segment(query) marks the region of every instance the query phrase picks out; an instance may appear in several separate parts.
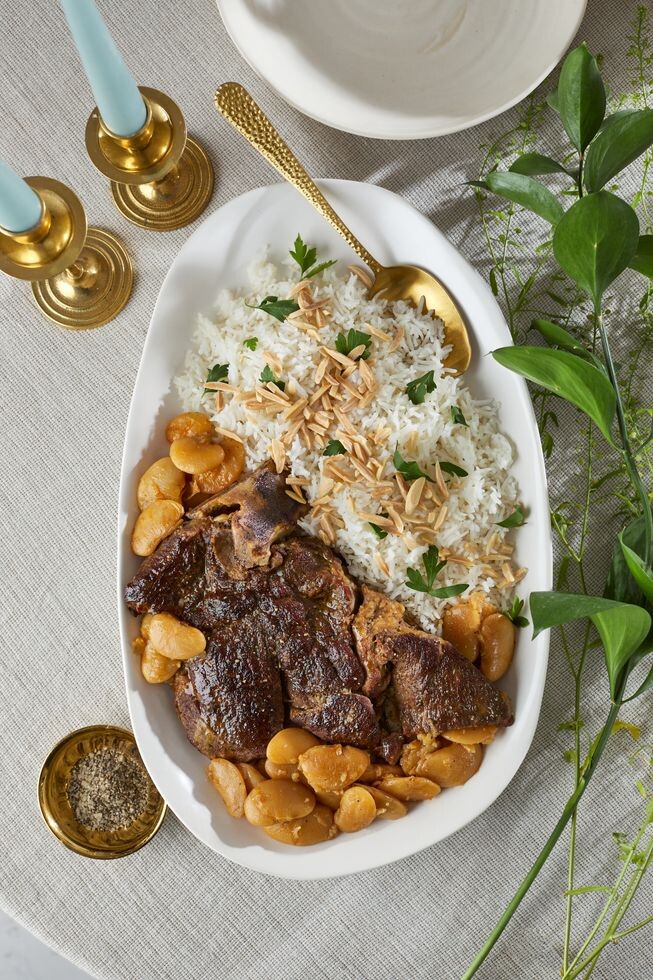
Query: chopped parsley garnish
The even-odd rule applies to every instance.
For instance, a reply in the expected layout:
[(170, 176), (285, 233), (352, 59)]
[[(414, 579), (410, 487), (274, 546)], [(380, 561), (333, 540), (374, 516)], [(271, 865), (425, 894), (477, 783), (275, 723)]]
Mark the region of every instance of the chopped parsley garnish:
[(463, 413), (459, 407), (454, 404), (451, 408), (451, 413), (452, 421), (456, 424), (460, 424), (468, 428), (468, 424)]
[(461, 467), (453, 463), (446, 461), (441, 461), (439, 465), (442, 471), (451, 475), (463, 477), (468, 475), (467, 471)]
[(405, 460), (396, 448), (393, 457), (393, 464), (396, 470), (403, 475), (405, 479), (411, 481), (424, 477), (431, 482), (434, 482), (426, 473), (422, 471), (417, 462)]
[(244, 340), (243, 345), (251, 351), (256, 351), (258, 344), (258, 337), (254, 337)]
[(369, 347), (372, 341), (371, 335), (351, 328), (347, 334), (339, 333), (335, 342), (335, 348), (341, 354), (347, 356), (359, 346), (364, 345), (365, 349), (360, 356), (363, 360), (369, 359), (370, 353)]
[(300, 267), (301, 274), (304, 279), (311, 278), (335, 264), (336, 260), (325, 261), (315, 266), (317, 255), (317, 249), (314, 247), (309, 248), (303, 241), (299, 233), (294, 241), (294, 250), (290, 250), (289, 254)]
[(346, 450), (342, 442), (336, 439), (330, 439), (322, 455), (328, 457), (346, 454)]
[(529, 622), (524, 616), (520, 615), (524, 605), (524, 600), (515, 596), (509, 608), (503, 611), (503, 614), (518, 628), (524, 628), (528, 626)]
[(413, 404), (418, 405), (423, 403), (427, 394), (432, 393), (436, 388), (433, 371), (430, 371), (422, 376), (415, 379), (407, 384), (406, 389), (406, 393)]
[(501, 522), (497, 522), (497, 526), (505, 528), (513, 528), (523, 526), (525, 523), (525, 516), (521, 506), (518, 504), (512, 514), (511, 514)]
[(272, 316), (283, 323), (290, 314), (299, 310), (298, 304), (289, 299), (281, 299), (273, 295), (271, 295), (264, 298), (259, 305), (245, 303), (245, 305), (253, 309), (258, 309)]
[(432, 544), (423, 555), (422, 559), (425, 575), (415, 568), (407, 568), (407, 580), (405, 584), (410, 588), (418, 592), (424, 593), (434, 598), (445, 599), (461, 594), (469, 588), (468, 584), (459, 584), (438, 588), (434, 588), (435, 579), (447, 564), (447, 560), (440, 560), (438, 547)]
[[(206, 382), (217, 382), (226, 380), (228, 378), (229, 364), (216, 364), (210, 368), (207, 374)], [(204, 388), (203, 397), (207, 394), (212, 394), (216, 393), (212, 389)]]
[(269, 365), (265, 365), (262, 371), (259, 379), (261, 383), (265, 384), (271, 382), (278, 387), (281, 391), (285, 391), (285, 382), (276, 378)]

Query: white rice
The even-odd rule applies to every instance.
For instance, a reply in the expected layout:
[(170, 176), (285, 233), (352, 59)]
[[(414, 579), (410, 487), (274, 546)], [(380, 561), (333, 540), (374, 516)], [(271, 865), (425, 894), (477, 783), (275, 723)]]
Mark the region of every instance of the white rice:
[[(395, 353), (387, 353), (392, 344), (373, 337), (367, 363), (379, 386), (367, 408), (352, 407), (347, 413), (357, 432), (369, 437), (381, 423), (391, 431), (381, 446), (375, 447), (375, 459), (386, 462), (383, 479), (394, 479), (392, 459), (395, 448), (433, 477), (435, 460), (453, 461), (469, 473), (463, 478), (444, 476), (449, 491), (446, 516), (434, 539), (440, 550), (469, 559), (470, 568), (450, 560), (434, 585), (470, 584), (462, 599), (478, 591), (504, 609), (514, 588), (510, 574), (496, 557), (509, 533), (496, 524), (514, 511), (518, 499), (516, 483), (509, 473), (514, 454), (509, 440), (499, 431), (495, 404), (474, 398), (463, 382), (443, 370), (442, 324), (404, 303), (369, 298), (358, 277), (336, 266), (310, 280), (313, 297), (329, 299), (330, 321), (319, 329), (319, 341), (287, 319), (283, 324), (265, 312), (247, 308), (269, 294), (285, 298), (298, 281), (297, 266), (279, 268), (264, 258), (250, 269), (251, 289), (243, 293), (224, 290), (218, 295), (212, 318), (199, 317), (192, 348), (175, 383), (185, 409), (209, 411), (217, 427), (235, 432), (245, 444), (248, 469), (270, 457), (272, 440), (280, 440), (291, 424), (281, 417), (250, 409), (225, 392), (221, 411), (214, 411), (214, 395), (202, 396), (208, 369), (217, 363), (229, 365), (228, 383), (242, 390), (255, 391), (266, 362), (263, 351), (277, 357), (282, 369), (273, 373), (284, 380), (291, 400), (316, 391), (314, 377), (324, 346), (334, 348), (337, 334), (353, 328), (369, 333), (368, 324), (393, 336), (402, 328), (405, 334)], [(330, 502), (345, 525), (335, 531), (335, 546), (357, 578), (402, 601), (423, 626), (437, 629), (443, 609), (449, 603), (412, 590), (405, 583), (409, 566), (423, 571), (422, 560), (427, 544), (406, 541), (406, 534), (389, 534), (380, 541), (358, 512), (379, 513), (379, 502), (359, 477), (352, 485), (336, 484)], [(317, 499), (324, 469), (330, 463), (323, 455), (323, 442), (309, 451), (296, 435), (288, 449), (287, 463), (293, 476), (306, 479), (303, 491), (309, 503)], [(406, 384), (432, 370), (438, 388), (419, 406), (412, 403), (406, 393)], [(301, 523), (308, 532), (320, 533), (319, 519), (309, 514)], [(451, 406), (459, 406), (469, 427), (452, 422)], [(248, 350), (243, 341), (258, 337), (257, 350)], [(349, 457), (337, 456), (332, 461), (346, 469)], [(328, 438), (337, 438), (338, 422), (329, 429)], [(349, 380), (358, 384), (358, 371)], [(496, 556), (485, 561), (488, 551)], [(389, 574), (380, 569), (384, 562)]]

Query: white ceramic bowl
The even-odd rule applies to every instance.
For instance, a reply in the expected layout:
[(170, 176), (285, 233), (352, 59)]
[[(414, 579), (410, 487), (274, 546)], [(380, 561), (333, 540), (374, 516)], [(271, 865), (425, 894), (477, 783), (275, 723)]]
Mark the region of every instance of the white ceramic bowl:
[(245, 59), (284, 99), (309, 116), (341, 130), (375, 138), (410, 139), (437, 136), (461, 130), (499, 114), (525, 97), (552, 71), (575, 36), (588, 0), (328, 0), (218, 0), (218, 7), (229, 34)]
[[(233, 861), (258, 871), (290, 878), (318, 879), (342, 875), (389, 863), (438, 842), (482, 813), (510, 782), (529, 748), (538, 719), (548, 656), (548, 633), (533, 640), (522, 630), (515, 660), (503, 683), (515, 705), (515, 723), (488, 748), (481, 770), (464, 786), (446, 791), (434, 800), (415, 805), (404, 820), (375, 822), (365, 831), (310, 848), (292, 848), (273, 841), (245, 821), (230, 818), (206, 776), (207, 759), (192, 747), (176, 717), (171, 690), (165, 686), (149, 686), (143, 679), (130, 645), (139, 628), (122, 601), (122, 590), (140, 564), (130, 551), (130, 534), (137, 512), (135, 486), (145, 464), (167, 453), (165, 422), (182, 408), (171, 384), (190, 344), (197, 312), (210, 312), (219, 287), (246, 285), (246, 268), (267, 242), (272, 255), (283, 256), (299, 230), (305, 240), (318, 245), (320, 254), (350, 262), (354, 258), (342, 241), (292, 188), (284, 184), (251, 191), (211, 214), (197, 229), (178, 254), (161, 288), (145, 343), (127, 425), (119, 499), (118, 602), (126, 687), (133, 729), (146, 766), (162, 796), (181, 821), (203, 843)], [(431, 223), (399, 197), (377, 186), (336, 180), (320, 182), (323, 190), (347, 223), (380, 261), (422, 264), (438, 275), (451, 291), (471, 327), (475, 355), (466, 379), (474, 394), (498, 400), (502, 427), (518, 449), (514, 470), (530, 518), (517, 535), (519, 563), (530, 568), (521, 593), (551, 587), (551, 543), (545, 472), (535, 419), (525, 384), (484, 354), (511, 341), (505, 321), (487, 285)]]

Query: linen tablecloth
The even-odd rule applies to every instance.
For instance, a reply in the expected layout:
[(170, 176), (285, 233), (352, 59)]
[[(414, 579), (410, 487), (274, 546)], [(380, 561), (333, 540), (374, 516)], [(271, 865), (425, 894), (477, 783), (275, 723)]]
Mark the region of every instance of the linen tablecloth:
[[(166, 271), (190, 230), (155, 235), (128, 225), (113, 208), (107, 182), (92, 168), (82, 138), (92, 99), (57, 3), (0, 0), (0, 156), (22, 173), (52, 175), (72, 185), (86, 205), (90, 222), (117, 232), (129, 246), (137, 270), (133, 297), (121, 317), (101, 330), (76, 334), (57, 329), (38, 314), (27, 285), (1, 276), (2, 560), (1, 632), (3, 688), (0, 712), (2, 905), (38, 936), (96, 976), (112, 980), (312, 978), (382, 980), (409, 977), (447, 980), (460, 975), (541, 846), (571, 788), (572, 771), (561, 755), (568, 742), (557, 726), (572, 714), (572, 687), (555, 637), (539, 727), (527, 759), (507, 790), (484, 815), (443, 843), (402, 862), (354, 877), (317, 883), (283, 882), (243, 870), (201, 846), (170, 814), (155, 840), (135, 856), (113, 862), (86, 861), (63, 848), (43, 825), (35, 799), (39, 767), (53, 743), (74, 727), (100, 722), (128, 725), (115, 607), (116, 511), (121, 448), (131, 392), (154, 301)], [(431, 219), (484, 275), (488, 271), (476, 203), (463, 181), (476, 177), (485, 145), (518, 118), (518, 109), (465, 133), (423, 142), (370, 141), (335, 131), (304, 117), (281, 101), (242, 60), (226, 35), (212, 0), (145, 0), (100, 6), (138, 81), (168, 91), (183, 107), (190, 132), (200, 137), (216, 164), (216, 188), (211, 208), (275, 178), (266, 164), (217, 116), (211, 99), (217, 83), (233, 78), (249, 86), (313, 175), (373, 181), (401, 194)], [(565, 871), (565, 848), (558, 847), (481, 975), (488, 978), (547, 978), (559, 975)], [(617, 738), (583, 801), (580, 822), (582, 845), (578, 882), (601, 880), (614, 865), (610, 833), (634, 823), (638, 802)], [(631, 0), (591, 0), (578, 37), (604, 56), (605, 74), (614, 93), (629, 86), (634, 68), (625, 56), (636, 6)], [(608, 950), (596, 973), (597, 977), (650, 977), (650, 938), (629, 939), (621, 952)], [(571, 446), (566, 452), (564, 411), (549, 471), (554, 498), (575, 469)], [(584, 715), (589, 731), (603, 716), (605, 677), (599, 666), (589, 673)], [(624, 714), (650, 735), (650, 699), (632, 705)], [(642, 886), (632, 915), (651, 913), (653, 879)], [(596, 904), (578, 902), (577, 929), (584, 935)]]

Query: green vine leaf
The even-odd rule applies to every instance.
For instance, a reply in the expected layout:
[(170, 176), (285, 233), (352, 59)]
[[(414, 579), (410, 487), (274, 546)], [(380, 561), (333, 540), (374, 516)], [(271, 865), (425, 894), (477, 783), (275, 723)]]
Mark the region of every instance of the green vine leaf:
[(643, 601), (642, 592), (631, 575), (625, 559), (623, 548), (621, 542), (637, 553), (643, 550), (645, 542), (644, 518), (640, 516), (629, 523), (622, 531), (615, 545), (610, 566), (608, 571), (604, 593), (605, 597), (623, 602), (641, 605)]
[(531, 176), (535, 176), (556, 173), (561, 173), (569, 175), (569, 171), (561, 164), (552, 158), (548, 156), (535, 152), (521, 154), (509, 168), (510, 172)]
[(606, 106), (606, 97), (604, 85), (595, 59), (589, 52), (586, 45), (582, 44), (567, 55), (562, 67), (557, 90), (559, 109), (563, 125), (571, 142), (579, 152), (583, 153), (599, 129), (604, 118)]
[(586, 155), (584, 175), (585, 185), (590, 192), (599, 191), (610, 180), (643, 153), (653, 144), (653, 109), (643, 109), (630, 112), (620, 112), (614, 117), (608, 117), (606, 124), (590, 145)]
[(585, 350), (572, 334), (559, 325), (551, 321), (544, 319), (536, 319), (532, 321), (531, 328), (537, 331), (550, 345), (562, 348), (578, 354), (584, 354)]
[(653, 279), (653, 235), (642, 235), (639, 239), (637, 250), (629, 265), (634, 270), (639, 272), (648, 278)]
[(616, 409), (615, 392), (606, 375), (592, 364), (566, 351), (530, 346), (499, 348), (493, 352), (493, 357), (502, 365), (559, 396), (577, 407), (593, 420), (609, 443), (613, 444), (611, 429)]
[(554, 226), (558, 223), (564, 213), (563, 209), (557, 198), (542, 184), (530, 176), (508, 171), (494, 171), (486, 175), (485, 182), (480, 182), (481, 186), (537, 214)]
[(619, 536), (619, 541), (624, 557), (627, 566), (630, 573), (640, 589), (649, 602), (653, 603), (653, 571), (634, 550), (625, 543), (622, 532)]
[(621, 199), (605, 190), (580, 199), (566, 212), (555, 229), (553, 240), (553, 248), (556, 259), (563, 269), (578, 286), (593, 298), (595, 307), (599, 307), (603, 293), (612, 282), (624, 271), (636, 254), (639, 241), (639, 222), (635, 211)]
[(530, 605), (535, 637), (544, 630), (585, 618), (590, 618), (600, 635), (609, 679), (611, 696), (615, 699), (622, 690), (629, 671), (634, 664), (633, 659), (651, 630), (651, 615), (641, 607), (604, 598), (556, 592), (536, 592), (531, 594)]

